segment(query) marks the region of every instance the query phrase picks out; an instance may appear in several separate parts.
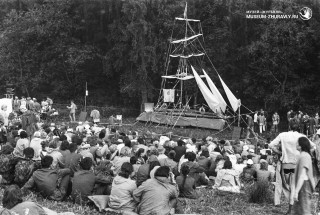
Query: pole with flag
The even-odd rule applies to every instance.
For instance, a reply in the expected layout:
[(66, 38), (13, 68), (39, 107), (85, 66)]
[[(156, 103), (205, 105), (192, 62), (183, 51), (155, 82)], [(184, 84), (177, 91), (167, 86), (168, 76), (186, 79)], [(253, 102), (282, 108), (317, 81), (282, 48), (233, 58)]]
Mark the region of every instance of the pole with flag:
[(187, 1), (186, 4), (184, 12), (184, 19), (187, 19)]

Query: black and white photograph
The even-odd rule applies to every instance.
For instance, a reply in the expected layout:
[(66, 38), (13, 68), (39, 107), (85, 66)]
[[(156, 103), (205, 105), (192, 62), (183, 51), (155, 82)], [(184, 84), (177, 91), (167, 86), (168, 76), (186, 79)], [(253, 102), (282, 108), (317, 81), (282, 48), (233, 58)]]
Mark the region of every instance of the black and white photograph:
[(320, 0), (0, 0), (0, 215), (187, 215), (320, 215)]

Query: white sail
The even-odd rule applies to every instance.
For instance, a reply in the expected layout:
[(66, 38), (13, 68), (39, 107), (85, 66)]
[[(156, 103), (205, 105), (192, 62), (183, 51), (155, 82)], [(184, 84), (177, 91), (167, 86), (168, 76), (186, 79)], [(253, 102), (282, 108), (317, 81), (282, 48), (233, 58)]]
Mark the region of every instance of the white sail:
[(234, 112), (238, 111), (237, 110), (240, 106), (240, 100), (238, 100), (227, 86), (224, 82), (220, 76), (221, 75), (218, 75), (221, 82), (225, 91), (232, 108), (233, 108)]
[(200, 20), (192, 19), (190, 19), (177, 17), (175, 18), (176, 20), (185, 21), (198, 22), (200, 22)]
[(191, 54), (187, 55), (175, 54), (171, 54), (170, 57), (179, 57), (184, 58), (197, 57), (202, 56), (205, 54), (203, 53), (200, 53), (196, 54)]
[(208, 105), (213, 112), (220, 112), (219, 106), (219, 102), (215, 96), (212, 93), (206, 85), (202, 80), (198, 74), (192, 66), (191, 66), (195, 79), (202, 94)]
[(214, 83), (213, 83), (211, 79), (204, 70), (203, 68), (204, 77), (205, 76), (210, 89), (211, 89), (212, 94), (216, 97), (219, 102), (220, 105), (219, 105), (223, 113), (225, 112), (227, 105), (225, 101), (219, 91), (216, 87)]
[(198, 35), (193, 35), (193, 36), (178, 40), (171, 41), (171, 43), (175, 43), (173, 44), (178, 43), (185, 42), (196, 38), (200, 36), (202, 36), (202, 34), (196, 34)]

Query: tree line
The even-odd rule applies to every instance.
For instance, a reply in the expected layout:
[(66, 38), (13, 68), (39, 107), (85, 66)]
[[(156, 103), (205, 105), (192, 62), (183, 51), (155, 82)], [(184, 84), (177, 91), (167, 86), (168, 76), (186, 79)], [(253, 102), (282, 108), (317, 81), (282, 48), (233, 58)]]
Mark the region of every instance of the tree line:
[[(188, 14), (190, 18), (200, 19), (204, 35), (206, 52), (221, 76), (232, 91), (250, 109), (263, 108), (270, 110), (285, 110), (290, 108), (316, 111), (320, 100), (319, 69), (320, 47), (319, 2), (315, 0), (299, 0), (291, 1), (269, 0), (258, 1), (236, 0), (131, 0), (120, 1), (116, 0), (1, 0), (0, 5), (0, 73), (1, 93), (9, 85), (13, 86), (18, 95), (40, 97), (49, 95), (57, 101), (66, 101), (72, 98), (83, 104), (86, 81), (89, 89), (88, 104), (138, 107), (145, 102), (157, 102), (162, 76), (165, 70), (165, 61), (174, 18), (183, 15), (185, 3), (188, 2)], [(313, 10), (313, 17), (307, 21), (299, 19), (246, 19), (246, 10), (279, 10), (286, 14), (298, 14), (299, 10), (306, 5)], [(215, 71), (208, 69), (212, 66), (206, 61), (207, 71), (218, 88), (222, 89)]]

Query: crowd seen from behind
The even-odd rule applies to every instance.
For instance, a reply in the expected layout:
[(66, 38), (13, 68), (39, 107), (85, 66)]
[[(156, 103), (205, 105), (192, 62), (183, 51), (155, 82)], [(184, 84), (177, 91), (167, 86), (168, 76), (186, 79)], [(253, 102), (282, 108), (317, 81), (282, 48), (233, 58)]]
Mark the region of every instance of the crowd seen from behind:
[[(178, 206), (178, 198), (198, 199), (201, 194), (196, 191), (197, 187), (211, 185), (213, 189), (230, 192), (237, 193), (259, 182), (263, 182), (282, 186), (276, 176), (277, 166), (282, 157), (269, 147), (271, 140), (263, 141), (236, 140), (230, 141), (209, 136), (197, 141), (195, 138), (185, 139), (173, 139), (166, 136), (153, 135), (149, 136), (133, 131), (122, 132), (113, 127), (103, 127), (94, 119), (93, 122), (80, 122), (75, 126), (63, 123), (59, 125), (51, 124), (36, 123), (34, 132), (30, 133), (30, 129), (23, 129), (23, 123), (12, 125), (6, 135), (6, 143), (1, 147), (0, 156), (0, 166), (1, 184), (7, 186), (3, 200), (3, 206), (8, 212), (12, 211), (19, 214), (24, 214), (22, 203), (35, 210), (49, 210), (31, 202), (21, 202), (21, 196), (33, 191), (50, 200), (61, 201), (70, 200), (77, 204), (88, 204), (94, 196), (108, 196), (107, 207), (117, 210), (126, 211), (139, 214), (173, 214)], [(297, 143), (310, 144), (308, 138), (299, 136)], [(17, 196), (11, 193), (21, 193), (19, 201), (14, 200)], [(271, 145), (276, 146), (275, 139)]]

